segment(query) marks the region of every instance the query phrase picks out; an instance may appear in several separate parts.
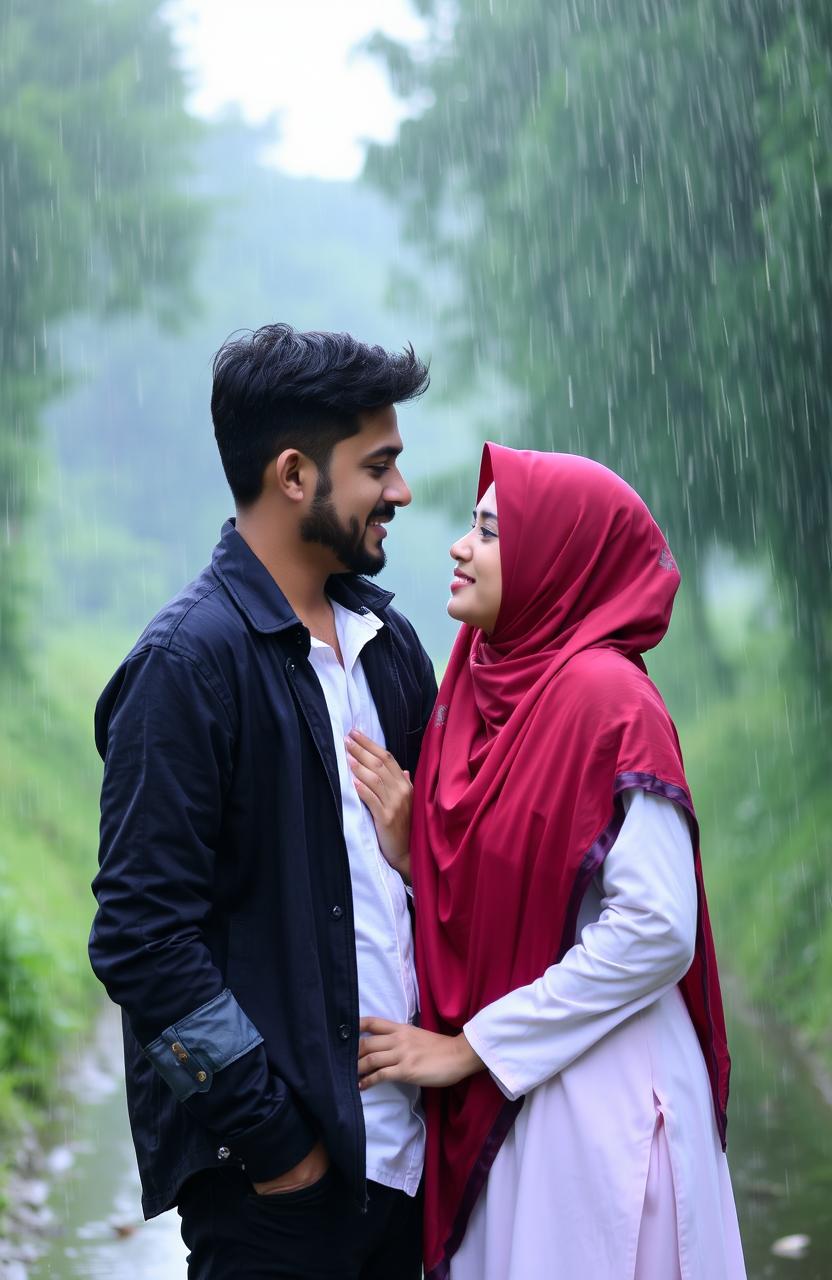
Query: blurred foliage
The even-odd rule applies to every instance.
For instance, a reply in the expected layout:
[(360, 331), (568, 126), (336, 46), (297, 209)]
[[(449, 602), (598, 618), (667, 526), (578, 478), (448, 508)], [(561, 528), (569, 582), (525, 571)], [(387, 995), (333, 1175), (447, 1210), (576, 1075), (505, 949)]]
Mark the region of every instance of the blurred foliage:
[(0, 892), (0, 1136), (56, 1097), (56, 1058), (68, 1049), (68, 1038), (84, 1029), (98, 988), (84, 954), (93, 903), (88, 886), (96, 868), (95, 837), (100, 766), (91, 735), (90, 712), (95, 694), (125, 645), (123, 637), (63, 627), (32, 660), (28, 676), (6, 670), (0, 677)]
[(436, 0), (428, 46), (410, 50), (379, 36), (371, 43), (401, 94), (423, 110), (402, 124), (395, 143), (371, 147), (366, 174), (406, 211), (410, 237), (457, 275), (457, 303), (445, 317), (461, 381), (485, 367), (498, 371), (518, 392), (519, 408), (497, 430), (506, 443), (586, 452), (621, 472), (648, 500), (694, 580), (715, 541), (747, 553), (768, 552), (789, 605), (804, 665), (828, 695), (832, 668), (830, 509), (832, 505), (832, 276), (832, 8), (826, 0), (655, 0), (632, 5), (613, 0)]
[(752, 999), (776, 1011), (782, 1021), (800, 1029), (804, 1041), (818, 1054), (828, 1073), (832, 1071), (832, 866), (829, 859), (828, 833), (832, 819), (832, 794), (828, 782), (828, 748), (822, 728), (806, 714), (803, 699), (791, 696), (775, 668), (750, 667), (744, 685), (734, 696), (711, 705), (707, 713), (681, 725), (688, 774), (703, 834), (703, 861), (720, 953)]
[(24, 604), (19, 567), (22, 532), (38, 479), (38, 417), (45, 403), (67, 383), (63, 350), (50, 347), (50, 325), (69, 312), (109, 313), (150, 305), (167, 321), (176, 321), (205, 210), (187, 194), (188, 158), (196, 127), (184, 111), (184, 80), (176, 63), (170, 34), (159, 14), (161, 0), (0, 0), (0, 507), (4, 524), (0, 547), (0, 657), (11, 658), (20, 647), (20, 617)]

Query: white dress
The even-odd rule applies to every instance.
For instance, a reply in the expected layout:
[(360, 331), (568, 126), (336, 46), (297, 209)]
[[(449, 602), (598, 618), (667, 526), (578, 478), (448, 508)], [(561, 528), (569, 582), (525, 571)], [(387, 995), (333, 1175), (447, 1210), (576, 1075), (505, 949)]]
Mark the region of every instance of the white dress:
[(636, 789), (625, 794), (626, 817), (617, 840), (582, 905), (575, 945), (536, 981), (487, 1006), (464, 1027), (465, 1034), (508, 1099), (526, 1095), (524, 1105), (495, 1160), (450, 1269), (450, 1280), (745, 1280), (746, 1275), (728, 1169), (716, 1128), (711, 1091), (700, 1046), (677, 984), (690, 965), (695, 943), (697, 900), (690, 835), (683, 813), (671, 802)]

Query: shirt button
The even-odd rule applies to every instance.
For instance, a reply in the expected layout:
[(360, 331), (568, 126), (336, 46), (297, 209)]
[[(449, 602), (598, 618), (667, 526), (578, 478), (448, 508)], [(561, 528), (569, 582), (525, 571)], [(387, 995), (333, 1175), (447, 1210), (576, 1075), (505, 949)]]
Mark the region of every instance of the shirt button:
[(221, 1161), (229, 1160), (232, 1151), (226, 1146), (221, 1146), (217, 1152), (217, 1159)]
[(347, 1041), (350, 1037), (350, 1028), (348, 1024), (340, 1024), (337, 1030), (337, 1034), (342, 1041)]
[(340, 920), (343, 915), (343, 911), (342, 906), (336, 905), (331, 908), (331, 917), (335, 920)]

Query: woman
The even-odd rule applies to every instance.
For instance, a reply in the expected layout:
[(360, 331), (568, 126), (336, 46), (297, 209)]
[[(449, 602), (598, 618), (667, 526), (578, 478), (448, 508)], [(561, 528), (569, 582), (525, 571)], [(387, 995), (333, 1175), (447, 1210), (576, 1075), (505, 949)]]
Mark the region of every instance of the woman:
[[(641, 658), (666, 632), (680, 575), (660, 531), (639, 497), (619, 477), (585, 458), (485, 446), (473, 529), (450, 549), (457, 565), (448, 612), (462, 623), (423, 746), (414, 800), (411, 840), (422, 1028), (366, 1020), (358, 1064), (362, 1089), (389, 1078), (428, 1085), (425, 1271), (430, 1280), (739, 1280), (745, 1272), (724, 1146), (729, 1065), (717, 972), (700, 869), (697, 826), (674, 726)], [(405, 797), (408, 782), (374, 745), (362, 738), (352, 745), (356, 784), (385, 835), (389, 856), (405, 869), (405, 853), (389, 833), (403, 824), (389, 796)]]

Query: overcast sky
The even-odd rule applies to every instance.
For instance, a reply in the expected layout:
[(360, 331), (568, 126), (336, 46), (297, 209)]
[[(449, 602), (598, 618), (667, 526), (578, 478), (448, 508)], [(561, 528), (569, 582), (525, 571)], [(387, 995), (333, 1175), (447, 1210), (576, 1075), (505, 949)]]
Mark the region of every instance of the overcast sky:
[(198, 114), (211, 116), (230, 103), (238, 103), (247, 119), (257, 123), (274, 113), (279, 113), (281, 140), (270, 158), (287, 173), (350, 179), (358, 174), (363, 162), (362, 137), (390, 141), (404, 112), (390, 91), (384, 69), (356, 51), (356, 46), (376, 29), (403, 40), (417, 41), (424, 27), (407, 0), (169, 0), (168, 12), (194, 86), (191, 106)]

